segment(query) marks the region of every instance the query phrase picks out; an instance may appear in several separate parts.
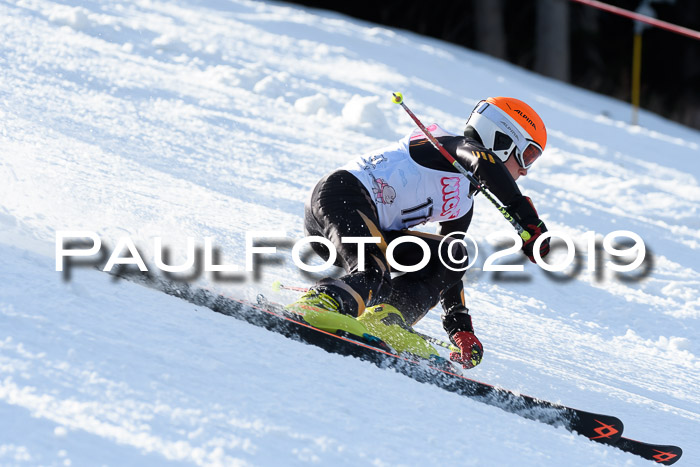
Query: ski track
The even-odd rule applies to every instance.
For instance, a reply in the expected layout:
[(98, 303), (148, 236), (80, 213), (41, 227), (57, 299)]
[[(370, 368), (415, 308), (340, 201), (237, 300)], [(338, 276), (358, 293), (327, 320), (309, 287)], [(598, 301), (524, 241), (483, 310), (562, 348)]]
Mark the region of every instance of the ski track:
[[(0, 464), (60, 465), (135, 464), (231, 465), (332, 464), (648, 465), (646, 461), (555, 428), (537, 424), (353, 359), (335, 356), (131, 284), (115, 283), (98, 271), (78, 269), (67, 283), (53, 267), (56, 230), (92, 230), (109, 246), (128, 234), (151, 265), (156, 235), (173, 250), (172, 263), (185, 261), (185, 237), (213, 237), (226, 262), (243, 266), (247, 231), (285, 231), (289, 240), (302, 237), (303, 205), (316, 180), (354, 155), (376, 149), (412, 130), (411, 120), (389, 101), (390, 91), (402, 90), (410, 107), (423, 119), (459, 133), (473, 104), (487, 95), (513, 95), (533, 104), (548, 125), (549, 139), (546, 155), (519, 185), (532, 199), (549, 228), (572, 236), (584, 269), (575, 274), (547, 274), (528, 262), (523, 273), (498, 275), (480, 270), (500, 240), (488, 236), (510, 228), (485, 199), (477, 198), (472, 233), (480, 243), (479, 259), (466, 276), (468, 303), (486, 351), (483, 363), (468, 376), (554, 402), (621, 417), (627, 436), (649, 442), (679, 444), (685, 451), (679, 465), (692, 465), (700, 455), (696, 432), (700, 416), (698, 320), (700, 316), (699, 133), (641, 111), (639, 127), (628, 124), (629, 105), (559, 83), (457, 46), (323, 12), (264, 2), (199, 0), (112, 2), (9, 0), (0, 4), (0, 279)], [(643, 237), (648, 251), (647, 275), (586, 272), (585, 231), (597, 231), (599, 240), (613, 230), (631, 230)], [(273, 280), (304, 286), (312, 280), (293, 265), (288, 244), (280, 244), (277, 263), (262, 263), (257, 276), (228, 282), (199, 281), (235, 297), (252, 298), (261, 291), (282, 302), (296, 295), (270, 292)], [(417, 327), (444, 338), (436, 308)]]

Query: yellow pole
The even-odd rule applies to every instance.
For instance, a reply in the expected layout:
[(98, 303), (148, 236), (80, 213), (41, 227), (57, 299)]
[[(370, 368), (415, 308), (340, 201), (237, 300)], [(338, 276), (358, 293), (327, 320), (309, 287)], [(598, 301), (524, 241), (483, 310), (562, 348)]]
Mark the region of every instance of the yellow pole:
[(632, 119), (632, 125), (638, 125), (638, 113), (640, 102), (641, 65), (642, 53), (642, 35), (640, 30), (634, 34), (633, 51), (632, 78), (631, 100), (633, 108)]

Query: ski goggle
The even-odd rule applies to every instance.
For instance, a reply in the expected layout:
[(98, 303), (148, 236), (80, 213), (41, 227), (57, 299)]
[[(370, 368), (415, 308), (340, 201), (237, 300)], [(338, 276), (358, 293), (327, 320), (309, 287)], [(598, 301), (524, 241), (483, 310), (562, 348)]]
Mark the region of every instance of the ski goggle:
[(533, 164), (541, 155), (543, 151), (539, 145), (533, 141), (527, 140), (529, 144), (526, 147), (524, 151), (521, 151), (519, 147), (515, 154), (516, 159), (521, 167), (525, 169), (529, 169)]
[(481, 101), (477, 105), (474, 111), (492, 122), (507, 136), (512, 140), (516, 147), (515, 156), (518, 163), (523, 169), (529, 169), (533, 164), (541, 155), (543, 151), (541, 146), (531, 139), (526, 137), (521, 127), (504, 112), (496, 106), (491, 104), (486, 101)]

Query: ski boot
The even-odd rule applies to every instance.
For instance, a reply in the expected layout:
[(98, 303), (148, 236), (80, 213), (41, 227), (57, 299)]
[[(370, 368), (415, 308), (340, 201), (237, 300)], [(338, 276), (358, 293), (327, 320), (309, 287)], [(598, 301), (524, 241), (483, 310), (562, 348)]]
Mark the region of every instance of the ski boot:
[(310, 289), (295, 302), (285, 307), (285, 309), (303, 318), (305, 322), (314, 327), (335, 334), (347, 333), (366, 340), (373, 337), (366, 327), (356, 319), (340, 312), (340, 305), (334, 298), (329, 295), (318, 290)]
[(363, 324), (371, 334), (380, 338), (388, 344), (398, 353), (409, 353), (429, 360), (434, 359), (441, 359), (436, 349), (413, 331), (411, 327), (407, 325), (403, 316), (399, 310), (392, 306), (387, 304), (381, 304), (372, 307), (366, 308), (364, 312), (357, 320)]

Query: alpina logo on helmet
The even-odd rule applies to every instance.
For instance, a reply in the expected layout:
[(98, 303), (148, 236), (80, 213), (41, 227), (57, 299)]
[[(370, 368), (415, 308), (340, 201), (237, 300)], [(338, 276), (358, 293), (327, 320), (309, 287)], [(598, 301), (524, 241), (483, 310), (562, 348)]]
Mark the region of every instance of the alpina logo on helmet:
[(514, 109), (514, 112), (521, 116), (525, 120), (536, 130), (537, 128), (534, 122), (524, 113), (520, 110), (518, 109)]
[(518, 132), (509, 125), (507, 121), (503, 120), (499, 120), (504, 129), (507, 129), (512, 135), (512, 139), (518, 141), (522, 138), (521, 137), (520, 133)]

